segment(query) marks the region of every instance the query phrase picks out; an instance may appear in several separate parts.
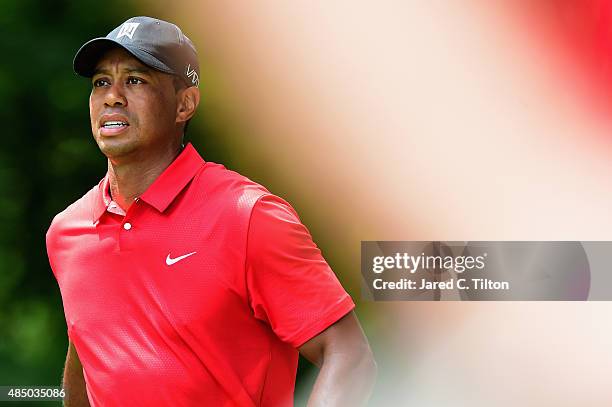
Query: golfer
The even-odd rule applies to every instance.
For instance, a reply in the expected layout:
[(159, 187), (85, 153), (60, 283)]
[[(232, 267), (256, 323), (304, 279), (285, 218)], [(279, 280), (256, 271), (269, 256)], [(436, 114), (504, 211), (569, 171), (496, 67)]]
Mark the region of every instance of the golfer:
[(83, 44), (74, 58), (74, 71), (92, 81), (89, 105), (93, 137), (108, 162), (108, 171), (99, 183), (54, 218), (47, 233), (47, 254), (62, 296), (69, 340), (63, 380), (67, 406), (292, 406), (299, 352), (320, 368), (309, 402), (312, 406), (356, 406), (367, 402), (377, 370), (368, 344), (353, 311), (354, 304), (329, 267), (291, 206), (258, 184), (215, 163), (205, 161), (191, 144), (184, 144), (184, 132), (199, 103), (199, 66), (195, 47), (176, 25), (149, 17), (132, 17), (105, 36)]

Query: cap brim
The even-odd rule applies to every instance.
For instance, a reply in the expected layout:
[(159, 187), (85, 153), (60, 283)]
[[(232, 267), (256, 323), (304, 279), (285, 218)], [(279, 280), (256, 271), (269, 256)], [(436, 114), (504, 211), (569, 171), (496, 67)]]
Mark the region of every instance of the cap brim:
[(124, 44), (105, 37), (99, 37), (91, 40), (84, 44), (76, 53), (73, 62), (73, 70), (79, 75), (86, 77), (92, 77), (94, 73), (97, 63), (104, 54), (111, 49), (119, 47), (125, 50), (144, 64), (150, 67), (166, 73), (175, 74), (174, 70), (169, 67), (158, 59), (142, 49), (130, 44)]

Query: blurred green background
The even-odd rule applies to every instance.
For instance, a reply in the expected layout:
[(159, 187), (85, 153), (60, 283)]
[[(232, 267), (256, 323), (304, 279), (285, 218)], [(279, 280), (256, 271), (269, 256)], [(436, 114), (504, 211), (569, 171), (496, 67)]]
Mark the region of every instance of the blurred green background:
[[(0, 46), (2, 58), (0, 64), (0, 116), (5, 128), (0, 146), (0, 366), (0, 385), (59, 385), (67, 346), (66, 328), (59, 289), (48, 264), (45, 246), (45, 233), (54, 215), (81, 196), (102, 178), (106, 170), (106, 162), (91, 137), (88, 110), (89, 80), (75, 76), (72, 70), (72, 57), (82, 43), (96, 36), (102, 36), (130, 16), (148, 14), (133, 2), (108, 0), (103, 3), (90, 1), (1, 0), (0, 5)], [(283, 187), (267, 176), (265, 168), (259, 167), (256, 175), (243, 166), (221, 141), (225, 133), (232, 132), (231, 118), (221, 118), (213, 100), (205, 92), (203, 104), (192, 122), (187, 136), (204, 155), (205, 160), (219, 162), (246, 175), (291, 201)], [(298, 399), (304, 399), (312, 384), (313, 368), (301, 359), (298, 375)], [(206, 63), (201, 54), (202, 80), (210, 88), (214, 75), (206, 70)], [(60, 405), (52, 402), (19, 402), (14, 405)], [(295, 205), (305, 223), (311, 220), (304, 208)], [(317, 240), (317, 226), (309, 225)]]

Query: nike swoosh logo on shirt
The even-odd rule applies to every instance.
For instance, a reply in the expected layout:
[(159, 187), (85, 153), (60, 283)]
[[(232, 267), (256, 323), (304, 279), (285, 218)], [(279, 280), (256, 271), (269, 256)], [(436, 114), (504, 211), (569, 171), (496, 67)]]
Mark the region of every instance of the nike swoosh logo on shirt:
[(189, 253), (175, 258), (171, 258), (169, 253), (166, 259), (166, 263), (169, 267), (170, 266), (192, 255), (198, 253), (194, 251), (194, 252)]

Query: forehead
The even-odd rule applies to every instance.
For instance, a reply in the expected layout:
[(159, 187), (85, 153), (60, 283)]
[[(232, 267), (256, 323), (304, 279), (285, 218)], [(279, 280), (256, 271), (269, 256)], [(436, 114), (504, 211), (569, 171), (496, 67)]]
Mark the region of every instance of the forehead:
[(103, 54), (98, 61), (94, 70), (94, 74), (102, 70), (109, 70), (115, 67), (122, 69), (136, 70), (146, 72), (151, 72), (155, 71), (142, 63), (128, 52), (121, 48), (112, 48)]

